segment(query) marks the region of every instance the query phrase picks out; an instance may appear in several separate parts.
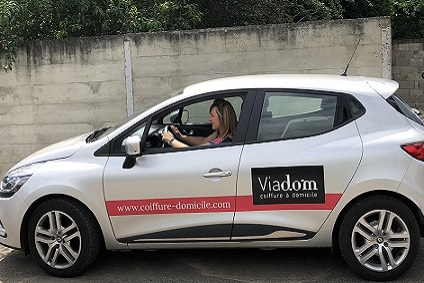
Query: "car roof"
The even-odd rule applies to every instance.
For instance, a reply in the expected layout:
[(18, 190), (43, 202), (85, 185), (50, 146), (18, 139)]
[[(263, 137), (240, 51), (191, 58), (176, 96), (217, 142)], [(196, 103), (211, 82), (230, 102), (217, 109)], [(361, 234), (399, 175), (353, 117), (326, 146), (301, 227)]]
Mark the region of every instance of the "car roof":
[(317, 90), (358, 94), (365, 94), (369, 93), (373, 90), (381, 95), (385, 99), (394, 93), (398, 89), (399, 85), (396, 81), (386, 79), (362, 76), (347, 76), (319, 74), (263, 74), (259, 75), (249, 75), (220, 78), (197, 83), (189, 86), (184, 89), (183, 95), (189, 96), (203, 93), (228, 90), (245, 89), (253, 89), (257, 88), (268, 89), (276, 88), (283, 89), (292, 89)]

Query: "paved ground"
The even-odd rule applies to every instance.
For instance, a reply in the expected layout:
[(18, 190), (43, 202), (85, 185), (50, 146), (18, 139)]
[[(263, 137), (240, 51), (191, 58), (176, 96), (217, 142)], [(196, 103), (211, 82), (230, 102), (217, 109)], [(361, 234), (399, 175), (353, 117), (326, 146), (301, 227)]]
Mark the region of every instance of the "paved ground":
[[(153, 252), (142, 251), (120, 252), (105, 252), (98, 260), (94, 266), (77, 278), (69, 279), (56, 278), (46, 275), (36, 264), (30, 256), (26, 256), (21, 252), (9, 250), (0, 246), (0, 283), (24, 283), (31, 282), (60, 283), (64, 282), (83, 283), (103, 282), (108, 283), (145, 282), (189, 282), (222, 283), (262, 283), (295, 282), (310, 283), (323, 282), (367, 282), (361, 280), (349, 270), (341, 258), (332, 254), (329, 249), (283, 249), (268, 251), (254, 249), (200, 250), (165, 250)], [(407, 275), (393, 282), (422, 282), (424, 275), (424, 247), (422, 243), (420, 255), (413, 268)]]
[(1, 245), (0, 246), (0, 261), (10, 253), (10, 249), (7, 248)]

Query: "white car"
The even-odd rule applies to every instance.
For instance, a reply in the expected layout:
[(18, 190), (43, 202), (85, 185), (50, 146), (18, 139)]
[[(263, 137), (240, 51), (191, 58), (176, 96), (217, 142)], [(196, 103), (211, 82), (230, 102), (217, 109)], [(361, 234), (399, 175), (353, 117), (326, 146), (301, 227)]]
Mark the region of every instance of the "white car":
[[(0, 190), (0, 243), (8, 247), (30, 252), (41, 267), (51, 275), (62, 277), (76, 276), (91, 265), (101, 250), (180, 248), (233, 248), (333, 247), (340, 250), (348, 265), (362, 277), (372, 280), (391, 280), (405, 273), (414, 263), (420, 248), (420, 238), (424, 233), (424, 126), (418, 116), (395, 93), (398, 88), (398, 82), (376, 78), (322, 75), (254, 75), (217, 79), (191, 85), (162, 103), (134, 115), (122, 123), (52, 145), (26, 158), (9, 170), (2, 180)], [(163, 142), (161, 136), (163, 128), (175, 124), (184, 135), (209, 136), (212, 131), (209, 119), (210, 104), (217, 98), (224, 98), (234, 106), (238, 122), (233, 141), (215, 145), (174, 148)]]

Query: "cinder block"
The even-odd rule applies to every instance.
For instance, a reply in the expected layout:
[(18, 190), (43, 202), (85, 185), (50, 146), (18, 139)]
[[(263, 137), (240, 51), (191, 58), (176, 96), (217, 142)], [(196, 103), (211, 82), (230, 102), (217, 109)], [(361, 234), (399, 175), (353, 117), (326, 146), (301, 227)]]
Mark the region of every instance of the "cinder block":
[(401, 58), (403, 58), (410, 59), (414, 57), (414, 51), (412, 50), (407, 50), (409, 51), (405, 51), (401, 52)]
[(403, 43), (396, 45), (398, 46), (398, 50), (401, 51), (408, 51), (410, 50), (410, 46), (409, 43)]
[(418, 43), (418, 42), (416, 43), (409, 43), (409, 46), (410, 50), (424, 50), (424, 43), (420, 42), (422, 43)]

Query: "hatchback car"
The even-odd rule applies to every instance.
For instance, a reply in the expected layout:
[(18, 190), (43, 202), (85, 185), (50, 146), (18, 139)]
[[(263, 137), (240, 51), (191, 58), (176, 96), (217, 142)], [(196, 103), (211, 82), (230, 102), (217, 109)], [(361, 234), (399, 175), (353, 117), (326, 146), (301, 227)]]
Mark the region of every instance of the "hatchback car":
[[(62, 277), (76, 276), (91, 265), (101, 250), (180, 248), (235, 248), (330, 247), (340, 251), (348, 265), (362, 277), (373, 280), (391, 280), (403, 274), (412, 266), (420, 248), (420, 238), (424, 233), (424, 126), (418, 116), (395, 93), (398, 88), (398, 82), (376, 78), (321, 75), (253, 75), (216, 79), (191, 85), (165, 101), (133, 115), (122, 123), (73, 138), (48, 147), (26, 158), (8, 171), (1, 182), (0, 195), (0, 244), (32, 254), (37, 263), (49, 274)], [(163, 130), (174, 124), (185, 136), (209, 136), (213, 132), (209, 119), (210, 106), (217, 97), (230, 102), (236, 112), (237, 126), (232, 141), (217, 144), (174, 148), (162, 140)]]

